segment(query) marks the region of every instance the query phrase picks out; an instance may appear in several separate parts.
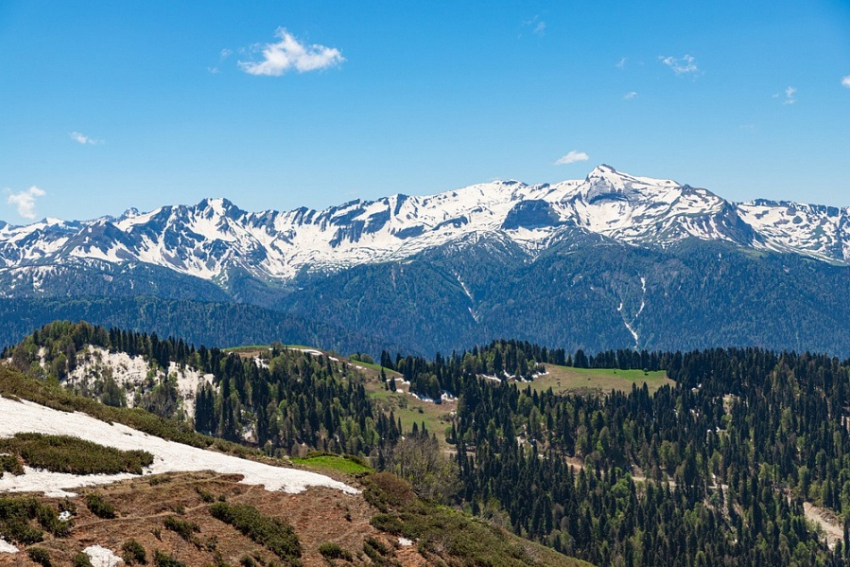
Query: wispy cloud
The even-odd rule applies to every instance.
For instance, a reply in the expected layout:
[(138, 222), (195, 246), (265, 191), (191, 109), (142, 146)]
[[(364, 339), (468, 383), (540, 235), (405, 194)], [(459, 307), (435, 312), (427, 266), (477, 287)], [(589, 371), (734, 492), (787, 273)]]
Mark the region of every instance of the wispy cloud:
[(573, 150), (568, 153), (557, 160), (556, 159), (555, 165), (565, 165), (580, 162), (589, 161), (589, 155), (584, 152)]
[[(539, 37), (542, 37), (546, 34), (547, 26), (546, 22), (540, 18), (540, 15), (536, 15), (532, 18), (524, 21), (522, 21), (522, 29), (530, 29), (531, 33)], [(522, 37), (522, 33), (519, 34), (518, 39)]]
[(700, 73), (699, 69), (693, 56), (686, 54), (681, 58), (677, 58), (670, 56), (659, 56), (659, 60), (665, 65), (672, 69), (676, 75), (688, 75), (688, 74), (696, 76)]
[(635, 91), (630, 91), (623, 95), (623, 99), (629, 101), (627, 100), (632, 100), (638, 97), (638, 93)]
[(291, 70), (301, 73), (332, 67), (346, 61), (339, 50), (316, 44), (306, 45), (300, 42), (284, 28), (278, 28), (275, 34), (281, 41), (254, 48), (262, 52), (263, 60), (258, 62), (252, 61), (239, 61), (238, 65), (246, 73), (259, 76), (280, 76)]
[(98, 145), (103, 143), (103, 140), (95, 139), (85, 135), (79, 132), (74, 131), (69, 134), (71, 139), (82, 145)]
[(626, 57), (622, 57), (615, 65), (616, 68), (620, 70), (624, 70), (626, 65)]
[(782, 105), (794, 105), (797, 101), (795, 97), (797, 91), (797, 87), (789, 86), (784, 89), (784, 93), (775, 93), (772, 98), (778, 99), (782, 99)]
[(46, 195), (45, 191), (35, 186), (33, 186), (28, 189), (17, 193), (13, 193), (8, 189), (6, 189), (7, 196), (6, 200), (7, 204), (17, 207), (17, 214), (23, 218), (32, 219), (36, 217), (35, 207), (36, 203), (36, 199)]
[(220, 70), (219, 65), (227, 59), (233, 52), (231, 49), (225, 48), (220, 51), (218, 65), (207, 67), (208, 71), (212, 74), (219, 74)]
[(841, 82), (842, 85), (847, 88), (850, 89), (850, 75), (843, 77), (842, 81)]

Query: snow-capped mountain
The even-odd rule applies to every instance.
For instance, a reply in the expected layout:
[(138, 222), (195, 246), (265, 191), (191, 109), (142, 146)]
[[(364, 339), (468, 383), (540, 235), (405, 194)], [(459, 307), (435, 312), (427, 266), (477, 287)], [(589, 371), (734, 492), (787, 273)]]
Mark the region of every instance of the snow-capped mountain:
[(516, 181), (495, 181), (428, 196), (397, 195), (370, 202), (357, 200), (321, 211), (302, 208), (287, 212), (268, 211), (256, 213), (243, 211), (226, 199), (206, 199), (194, 206), (166, 206), (144, 214), (132, 209), (118, 218), (106, 217), (83, 222), (47, 219), (24, 227), (0, 223), (0, 272), (26, 274), (35, 283), (35, 274), (70, 265), (149, 264), (208, 280), (227, 288), (229, 275), (238, 270), (266, 282), (288, 282), (303, 272), (329, 272), (350, 266), (405, 259), (425, 250), (475, 236), (496, 236), (514, 243), (531, 256), (579, 233), (601, 236), (638, 247), (665, 248), (686, 238), (726, 241), (744, 247), (796, 253), (839, 264), (850, 264), (850, 209), (761, 200), (739, 204), (729, 202), (711, 192), (672, 181), (632, 176), (601, 164), (584, 179), (532, 186)]

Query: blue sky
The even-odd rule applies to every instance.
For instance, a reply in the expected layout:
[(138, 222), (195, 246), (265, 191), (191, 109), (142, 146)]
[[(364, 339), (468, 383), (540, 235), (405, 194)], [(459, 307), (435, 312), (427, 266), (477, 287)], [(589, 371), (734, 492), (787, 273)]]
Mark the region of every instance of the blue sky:
[(46, 216), (79, 219), (223, 196), (248, 210), (323, 207), (356, 198), (437, 192), (498, 178), (542, 183), (584, 177), (595, 164), (604, 163), (633, 174), (677, 179), (737, 201), (760, 197), (850, 206), (850, 3), (845, 0), (765, 1), (661, 2), (418, 2), (279, 1), (275, 2), (126, 2), (5, 0), (0, 5), (0, 217), (16, 225)]

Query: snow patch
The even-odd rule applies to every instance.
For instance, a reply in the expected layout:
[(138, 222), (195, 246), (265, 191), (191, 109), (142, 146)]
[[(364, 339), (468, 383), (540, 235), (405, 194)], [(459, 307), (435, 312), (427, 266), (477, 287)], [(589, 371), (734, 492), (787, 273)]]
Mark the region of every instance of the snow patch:
[(15, 554), (19, 552), (18, 548), (11, 544), (0, 538), (0, 553)]
[(88, 547), (83, 550), (83, 553), (88, 556), (93, 567), (116, 567), (124, 564), (123, 560), (110, 550), (99, 545), (94, 545)]
[[(152, 436), (120, 424), (108, 424), (80, 412), (71, 413), (58, 411), (27, 401), (16, 401), (0, 396), (0, 438), (10, 437), (22, 432), (35, 432), (52, 435), (71, 435), (120, 450), (145, 450), (154, 455), (154, 463), (145, 469), (145, 474), (159, 474), (168, 472), (209, 470), (223, 474), (243, 475), (242, 484), (264, 485), (266, 490), (299, 493), (314, 485), (336, 489), (348, 494), (360, 492), (345, 484), (315, 473), (272, 466), (200, 449)], [(0, 477), (0, 492), (44, 492), (46, 496), (59, 497), (72, 495), (71, 489), (111, 483), (137, 476), (130, 474), (80, 476), (25, 468), (25, 474), (18, 476), (7, 474)]]

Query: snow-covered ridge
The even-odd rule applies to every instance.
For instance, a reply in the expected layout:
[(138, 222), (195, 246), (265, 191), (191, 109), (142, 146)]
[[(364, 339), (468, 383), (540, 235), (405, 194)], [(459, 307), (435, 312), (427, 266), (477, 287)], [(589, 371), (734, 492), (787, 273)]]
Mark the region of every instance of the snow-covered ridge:
[(742, 246), (798, 253), (837, 263), (850, 263), (850, 209), (767, 201), (733, 204), (707, 190), (665, 180), (630, 175), (601, 164), (584, 179), (532, 186), (516, 181), (495, 181), (433, 195), (409, 196), (400, 194), (370, 202), (357, 200), (321, 211), (304, 208), (286, 212), (245, 212), (226, 199), (206, 199), (194, 206), (166, 206), (144, 214), (131, 209), (120, 217), (68, 222), (51, 219), (21, 227), (0, 224), (0, 271), (71, 264), (75, 262), (149, 263), (225, 285), (230, 271), (241, 269), (262, 280), (288, 281), (302, 271), (330, 271), (354, 265), (404, 259), (426, 249), (492, 235), (515, 243), (531, 256), (578, 233), (595, 234), (637, 246), (666, 247), (685, 238), (726, 241)]
[[(34, 432), (51, 435), (73, 435), (92, 442), (122, 450), (145, 450), (154, 455), (154, 463), (145, 470), (145, 474), (159, 474), (168, 472), (209, 470), (224, 474), (243, 474), (242, 484), (264, 485), (266, 490), (298, 493), (315, 486), (329, 487), (350, 494), (359, 493), (356, 489), (323, 475), (300, 470), (277, 467), (188, 446), (149, 435), (120, 424), (109, 424), (79, 412), (71, 413), (58, 411), (27, 401), (16, 401), (0, 396), (0, 438), (10, 437), (22, 432)], [(0, 492), (43, 492), (48, 496), (63, 496), (71, 494), (70, 489), (107, 484), (137, 476), (130, 474), (80, 476), (34, 469), (25, 466), (25, 474), (18, 476), (7, 474), (0, 476)]]

